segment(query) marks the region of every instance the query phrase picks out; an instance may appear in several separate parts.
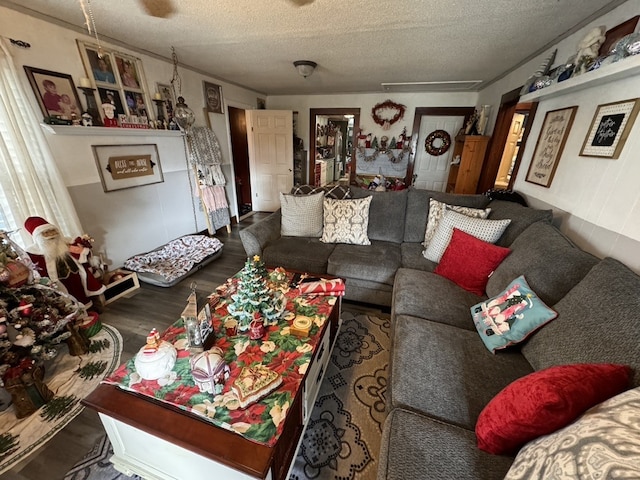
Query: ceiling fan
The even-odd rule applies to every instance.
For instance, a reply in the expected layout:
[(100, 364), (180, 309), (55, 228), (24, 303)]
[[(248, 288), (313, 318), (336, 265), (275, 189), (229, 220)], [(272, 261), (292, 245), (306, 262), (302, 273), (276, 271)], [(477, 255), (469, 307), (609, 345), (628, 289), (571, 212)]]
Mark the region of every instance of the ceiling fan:
[[(172, 0), (138, 0), (145, 11), (148, 15), (160, 18), (166, 18), (175, 13), (175, 8), (173, 7)], [(292, 4), (299, 7), (313, 3), (314, 0), (287, 0)]]

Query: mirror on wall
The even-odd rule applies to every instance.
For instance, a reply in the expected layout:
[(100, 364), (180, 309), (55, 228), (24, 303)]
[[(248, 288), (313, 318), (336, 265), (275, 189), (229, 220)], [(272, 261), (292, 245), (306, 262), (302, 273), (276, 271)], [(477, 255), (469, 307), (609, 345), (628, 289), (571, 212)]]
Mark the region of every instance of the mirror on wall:
[(320, 186), (335, 183), (353, 183), (355, 176), (355, 159), (354, 154), (355, 136), (359, 128), (359, 122), (360, 108), (339, 108), (324, 108), (320, 109), (310, 109), (310, 149), (308, 174), (309, 184)]

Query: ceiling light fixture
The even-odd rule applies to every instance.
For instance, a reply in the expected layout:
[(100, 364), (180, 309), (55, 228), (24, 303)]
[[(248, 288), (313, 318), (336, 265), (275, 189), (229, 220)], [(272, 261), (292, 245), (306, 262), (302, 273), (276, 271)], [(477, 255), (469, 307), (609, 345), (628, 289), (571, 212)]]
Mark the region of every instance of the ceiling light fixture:
[(299, 60), (293, 62), (293, 63), (297, 70), (300, 75), (306, 78), (312, 74), (317, 66), (317, 63), (307, 60)]

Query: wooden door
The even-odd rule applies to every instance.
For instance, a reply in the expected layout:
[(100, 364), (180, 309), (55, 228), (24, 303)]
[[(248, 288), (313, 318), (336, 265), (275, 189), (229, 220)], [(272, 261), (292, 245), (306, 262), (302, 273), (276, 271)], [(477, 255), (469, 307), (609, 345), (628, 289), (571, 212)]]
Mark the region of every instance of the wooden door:
[(252, 202), (254, 211), (275, 211), (280, 207), (279, 192), (289, 192), (293, 184), (293, 118), (292, 111), (266, 110), (246, 110), (247, 124), (247, 133), (249, 152), (251, 179)]
[(250, 178), (250, 171), (248, 147), (247, 132), (247, 124), (245, 110), (229, 106), (228, 108), (232, 154), (234, 169), (238, 218), (246, 214), (252, 210), (252, 200)]

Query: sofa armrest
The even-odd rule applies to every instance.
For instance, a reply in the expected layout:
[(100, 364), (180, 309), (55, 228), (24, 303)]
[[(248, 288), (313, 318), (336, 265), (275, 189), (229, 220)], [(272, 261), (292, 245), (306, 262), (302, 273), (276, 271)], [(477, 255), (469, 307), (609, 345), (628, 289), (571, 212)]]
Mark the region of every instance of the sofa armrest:
[(264, 249), (267, 244), (279, 238), (281, 230), (281, 210), (277, 211), (260, 221), (240, 230), (240, 237), (247, 256), (262, 255)]

